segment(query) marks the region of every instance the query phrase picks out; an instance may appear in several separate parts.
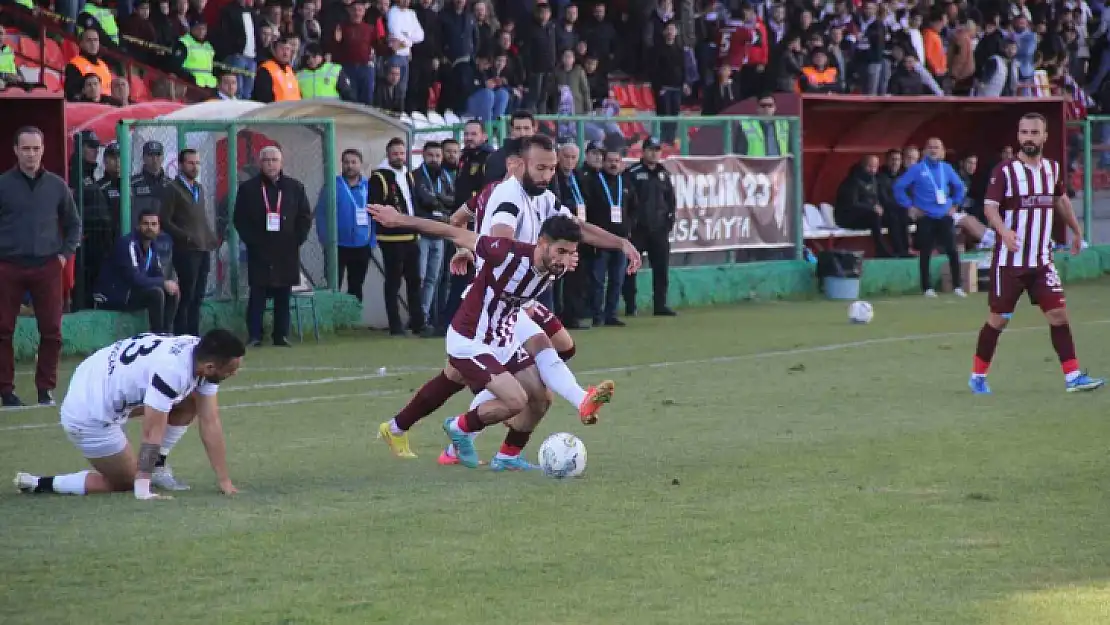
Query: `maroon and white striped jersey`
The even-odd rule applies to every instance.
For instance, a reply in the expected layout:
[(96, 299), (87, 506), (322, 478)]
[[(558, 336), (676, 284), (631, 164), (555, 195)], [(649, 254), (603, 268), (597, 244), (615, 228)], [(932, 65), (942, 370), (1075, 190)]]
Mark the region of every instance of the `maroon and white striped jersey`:
[(475, 248), (475, 255), (480, 261), (476, 277), (468, 289), (451, 323), (452, 328), (461, 335), (495, 347), (510, 345), (513, 339), (515, 326), (523, 306), (532, 301), (552, 283), (557, 276), (543, 272), (532, 263), (535, 245), (507, 239), (480, 235)]
[(465, 205), (474, 218), (473, 223), (473, 231), (477, 233), (482, 232), (481, 226), (486, 215), (487, 205), (495, 187), (503, 181), (495, 181), (486, 185), (481, 192), (477, 194), (468, 200)]
[(1016, 233), (1018, 250), (1011, 253), (999, 240), (996, 244), (994, 254), (995, 265), (999, 267), (1036, 268), (1052, 263), (1052, 235), (1055, 201), (1065, 193), (1060, 162), (1042, 158), (1040, 166), (1035, 169), (1015, 158), (998, 164), (992, 170), (984, 200), (998, 204), (1001, 217), (1006, 226)]

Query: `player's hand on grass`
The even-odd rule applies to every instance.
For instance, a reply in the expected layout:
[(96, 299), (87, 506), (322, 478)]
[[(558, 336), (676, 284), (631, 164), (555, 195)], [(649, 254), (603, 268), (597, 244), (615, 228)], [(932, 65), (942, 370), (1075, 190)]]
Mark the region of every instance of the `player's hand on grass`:
[(221, 491), (224, 495), (234, 495), (238, 493), (237, 489), (230, 480), (224, 480), (219, 483), (219, 487)]
[(627, 273), (631, 275), (637, 272), (642, 265), (642, 261), (640, 253), (631, 243), (626, 240), (623, 245), (622, 251), (628, 260), (628, 264)]
[(459, 249), (450, 260), (449, 266), (450, 272), (454, 275), (466, 275), (470, 264), (474, 258), (473, 253), (469, 250)]
[(998, 233), (999, 238), (1008, 251), (1013, 252), (1018, 252), (1018, 242), (1016, 233), (1013, 230), (1005, 229)]
[(367, 210), (374, 220), (386, 227), (399, 227), (402, 220), (402, 215), (392, 206), (371, 204), (367, 206)]

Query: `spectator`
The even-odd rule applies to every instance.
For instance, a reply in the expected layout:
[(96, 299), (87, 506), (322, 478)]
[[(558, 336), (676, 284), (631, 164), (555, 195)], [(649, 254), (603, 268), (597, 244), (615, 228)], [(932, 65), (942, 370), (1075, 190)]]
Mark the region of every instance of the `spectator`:
[(598, 57), (602, 71), (607, 73), (615, 69), (615, 58), (616, 32), (613, 26), (606, 18), (606, 4), (602, 2), (596, 2), (593, 7), (591, 14), (591, 18), (580, 25), (579, 32), (580, 40), (586, 43), (588, 52)]
[(268, 46), (257, 39), (256, 34), (258, 26), (252, 13), (253, 0), (233, 0), (221, 9), (213, 43), (217, 53), (224, 63), (243, 72), (236, 74), (238, 84), (237, 95), (243, 98), (250, 98), (253, 90), (254, 76), (258, 68), (257, 62), (258, 52)]
[(330, 62), (325, 62), (323, 52), (318, 44), (313, 43), (308, 45), (305, 52), (305, 67), (297, 73), (298, 84), (303, 99), (338, 99), (353, 100), (353, 90), (340, 65)]
[(1017, 90), (1021, 82), (1020, 69), (1016, 57), (1018, 46), (1016, 39), (1007, 36), (1002, 43), (1000, 53), (989, 57), (985, 60), (979, 80), (973, 91), (974, 95), (982, 97), (1004, 97), (1017, 95)]
[(294, 33), (305, 45), (312, 44), (321, 44), (322, 40), (322, 28), (320, 23), (317, 18), (318, 5), (314, 2), (310, 0), (299, 4), (298, 8), (299, 12), (295, 20), (294, 27)]
[(477, 27), (473, 14), (467, 10), (467, 0), (454, 0), (450, 9), (445, 8), (440, 14), (445, 59), (447, 64), (443, 95), (441, 99), (448, 106), (456, 110), (465, 110), (470, 92), (475, 79), (472, 61), (477, 57), (478, 45), (478, 36)]
[(423, 41), (413, 46), (408, 84), (406, 110), (427, 113), (429, 104), (429, 95), (441, 66), (444, 45), (443, 30), (439, 11), (435, 9), (435, 0), (420, 0), (420, 4), (414, 9), (418, 21), (422, 26), (425, 35)]
[(198, 87), (212, 89), (218, 85), (213, 73), (214, 67), (215, 51), (212, 45), (207, 40), (208, 25), (198, 18), (192, 20), (189, 33), (180, 38), (181, 43), (185, 46), (187, 55), (183, 63), (182, 68), (193, 80)]
[(920, 161), (920, 151), (918, 147), (914, 145), (910, 145), (903, 149), (903, 172)]
[(983, 204), (986, 186), (986, 177), (977, 177), (978, 167), (978, 157), (972, 153), (960, 160), (959, 175), (961, 181), (967, 191), (963, 201), (960, 205), (960, 211), (973, 216), (981, 222), (987, 223), (983, 208)]
[(881, 205), (876, 175), (879, 167), (878, 157), (869, 155), (853, 168), (838, 189), (834, 210), (834, 218), (837, 225), (843, 228), (870, 231), (873, 239), (876, 255), (882, 257), (889, 257), (893, 254), (884, 241), (882, 232), (884, 211)]
[(118, 106), (127, 106), (134, 103), (131, 99), (130, 86), (127, 80), (121, 76), (117, 76), (112, 78), (111, 89), (111, 98), (116, 102)]
[[(458, 140), (451, 138), (444, 140), (441, 144), (443, 152), (443, 161), (442, 168), (450, 183), (454, 186), (459, 174), (461, 153), (461, 149)], [(458, 201), (450, 207), (453, 210)]]
[(119, 35), (119, 30), (114, 13), (111, 9), (101, 6), (103, 0), (86, 0), (80, 14), (78, 16), (80, 22), (82, 20), (81, 16), (82, 14), (92, 18), (96, 22), (96, 26), (102, 36), (113, 45), (118, 46), (120, 42)]
[(467, 111), (470, 116), (486, 122), (491, 122), (500, 118), (507, 110), (511, 95), (510, 91), (494, 73), (490, 59), (486, 57), (479, 57), (476, 62), (474, 84), (467, 101)]
[(599, 60), (593, 53), (589, 53), (584, 59), (583, 66), (591, 99), (588, 109), (596, 112), (605, 109), (610, 98), (610, 85), (608, 76), (601, 70)]
[[(159, 40), (155, 26), (151, 18), (151, 0), (138, 0), (132, 13), (123, 20), (120, 26), (121, 33), (126, 37), (134, 38), (146, 42), (155, 43)], [(128, 44), (129, 52), (138, 59), (153, 64), (156, 56), (152, 54), (142, 46)]]
[(1020, 79), (1024, 82), (1033, 80), (1038, 39), (1037, 33), (1029, 29), (1027, 16), (1020, 16), (1014, 19), (1012, 31), (1017, 43), (1016, 62), (1018, 63)]
[(288, 35), (282, 28), (282, 8), (279, 0), (271, 0), (267, 3), (258, 11), (262, 26), (269, 26), (277, 38), (283, 38)]
[(391, 64), (388, 69), (385, 82), (377, 85), (373, 105), (383, 110), (397, 114), (401, 114), (404, 109), (404, 93), (401, 83), (403, 75), (401, 67)]
[(480, 192), (486, 184), (486, 177), (487, 161), (494, 152), (494, 148), (488, 143), (486, 134), (481, 122), (470, 120), (463, 127), (463, 148), (459, 163), (459, 173), (457, 177), (455, 199), (457, 208)]
[[(619, 237), (627, 238), (629, 234), (628, 220), (634, 213), (633, 197), (623, 172), (623, 157), (620, 151), (612, 150), (605, 153), (603, 170), (597, 175), (589, 178), (586, 200), (587, 221)], [(617, 317), (617, 307), (620, 299), (628, 261), (622, 252), (616, 250), (596, 249), (594, 253), (593, 270), (594, 295), (593, 300), (593, 325), (624, 326), (624, 322)]]
[(102, 95), (102, 87), (99, 76), (94, 73), (90, 73), (85, 78), (84, 86), (81, 92), (74, 101), (78, 102), (102, 104), (112, 106), (123, 106), (123, 104), (110, 96)]
[(586, 73), (581, 66), (576, 63), (575, 52), (569, 48), (562, 52), (560, 65), (553, 74), (553, 84), (558, 91), (559, 97), (559, 113), (566, 115), (586, 115), (592, 111), (592, 98)]
[(912, 54), (902, 53), (901, 47), (895, 47), (896, 66), (888, 83), (888, 92), (892, 95), (918, 96), (931, 94), (926, 86), (923, 74), (927, 74), (919, 63), (917, 58)]
[[(528, 110), (517, 110), (510, 116), (510, 139), (521, 139), (533, 136), (537, 130), (536, 119)], [(510, 150), (504, 145), (491, 155), (486, 162), (484, 182), (482, 186), (491, 182), (503, 180), (507, 174), (506, 160)]]
[(732, 78), (733, 73), (730, 67), (726, 65), (718, 68), (718, 74), (714, 85), (708, 88), (708, 92), (703, 95), (703, 116), (723, 114), (725, 110), (738, 100), (738, 90)]
[[(642, 146), (642, 158), (625, 173), (635, 199), (635, 218), (631, 220), (630, 235), (636, 247), (646, 253), (651, 267), (652, 276), (653, 312), (654, 316), (676, 316), (675, 312), (667, 305), (669, 282), (670, 235), (675, 223), (677, 204), (677, 199), (670, 175), (660, 162), (660, 142), (650, 138), (644, 140)], [(626, 279), (623, 290), (627, 315), (636, 314), (637, 292), (635, 274)]]
[(23, 127), (16, 131), (13, 143), (17, 166), (0, 176), (0, 292), (3, 296), (0, 300), (0, 403), (5, 407), (18, 407), (24, 404), (14, 392), (14, 367), (13, 336), (24, 295), (29, 293), (36, 318), (40, 337), (35, 378), (38, 404), (46, 406), (54, 405), (53, 392), (57, 383), (57, 370), (62, 346), (61, 323), (63, 310), (62, 291), (63, 268), (75, 253), (81, 237), (81, 224), (73, 198), (63, 179), (42, 169), (44, 134), (36, 127)]
[[(345, 149), (341, 156), (342, 173), (336, 178), (336, 224), (337, 234), (335, 241), (338, 247), (337, 287), (343, 283), (345, 275), (347, 280), (347, 292), (359, 301), (363, 301), (363, 287), (375, 242), (375, 227), (367, 211), (369, 192), (368, 182), (362, 173), (363, 159), (362, 153), (356, 149)], [(328, 215), (325, 194), (326, 188), (322, 188), (316, 207), (316, 231), (322, 246), (330, 245)]]
[[(677, 40), (677, 25), (672, 21), (663, 28), (662, 40), (652, 49), (654, 56), (651, 63), (651, 78), (652, 88), (655, 93), (657, 115), (670, 117), (679, 115), (683, 97), (691, 93), (690, 87), (685, 83), (684, 52)], [(673, 145), (675, 139), (675, 122), (662, 123), (662, 142)]]
[(178, 177), (164, 186), (162, 204), (162, 215), (165, 230), (173, 242), (173, 266), (180, 288), (180, 307), (174, 325), (174, 333), (200, 336), (201, 308), (206, 291), (212, 253), (219, 245), (219, 238), (209, 223), (206, 207), (206, 193), (199, 181), (201, 158), (195, 149), (182, 149), (178, 157)]
[(277, 41), (273, 46), (274, 57), (260, 64), (252, 94), (252, 99), (259, 102), (267, 103), (302, 99), (296, 75), (291, 65), (293, 50), (293, 42), (290, 38), (286, 37)]
[(578, 9), (577, 5), (571, 4), (566, 9), (562, 17), (558, 22), (556, 30), (556, 50), (561, 54), (568, 50), (574, 51), (579, 43), (580, 39), (577, 27), (578, 15)]
[(154, 43), (164, 46), (171, 46), (181, 34), (175, 34), (175, 29), (170, 0), (158, 0), (157, 11), (154, 11), (151, 18), (151, 22), (154, 26), (156, 33), (156, 38)]
[[(451, 180), (442, 169), (443, 149), (438, 142), (430, 141), (425, 143), (423, 150), (423, 163), (419, 172), (415, 177), (416, 212), (417, 216), (443, 222), (447, 221), (455, 204), (454, 190)], [(424, 318), (430, 320), (433, 307), (439, 288), (444, 261), (445, 247), (443, 239), (422, 235), (419, 240), (420, 256), (421, 301)], [(425, 333), (430, 332), (433, 328), (431, 324), (426, 324)]]
[(255, 348), (262, 345), (263, 316), (268, 298), (273, 300), (274, 319), (272, 339), (275, 346), (289, 347), (290, 301), (292, 287), (301, 284), (300, 247), (306, 240), (312, 225), (311, 209), (302, 183), (284, 174), (282, 169), (283, 157), (281, 150), (273, 145), (262, 149), (259, 155), (260, 174), (239, 185), (233, 215), (234, 225), (247, 249), (247, 264), (249, 291), (247, 318), (249, 341)]
[(605, 152), (602, 143), (594, 141), (587, 144), (585, 161), (581, 167), (580, 171), (583, 181), (589, 180), (592, 177), (599, 175), (603, 165)]
[[(878, 14), (879, 8), (876, 2), (869, 0), (862, 4), (863, 13), (860, 19), (859, 34), (856, 39), (853, 60), (857, 72), (860, 77), (860, 89), (864, 94), (879, 95), (886, 93), (886, 84), (890, 74), (890, 68), (885, 58), (886, 45), (889, 38), (887, 26)], [(841, 79), (846, 78), (847, 67), (842, 65), (838, 68), (844, 72)]]
[(180, 290), (177, 283), (165, 277), (158, 255), (155, 251), (154, 242), (160, 234), (160, 217), (155, 211), (147, 210), (139, 214), (138, 229), (119, 238), (111, 255), (103, 265), (96, 282), (95, 299), (103, 309), (129, 311), (146, 309), (148, 314), (149, 331), (153, 333), (166, 334), (173, 332)]
[(525, 101), (522, 107), (541, 113), (549, 112), (546, 106), (547, 99), (552, 90), (552, 79), (557, 63), (555, 26), (551, 21), (551, 6), (545, 3), (538, 3), (535, 7), (535, 16), (534, 21), (528, 30), (522, 48), (526, 73)]
[(174, 0), (171, 4), (171, 12), (169, 18), (170, 27), (172, 30), (172, 37), (174, 41), (179, 40), (181, 37), (190, 32), (190, 25), (191, 19), (189, 15), (189, 7), (188, 0)]
[(488, 0), (479, 0), (473, 3), (472, 7), (477, 34), (476, 50), (478, 55), (493, 56), (495, 51), (495, 39), (500, 29), (500, 25)]
[(99, 55), (100, 49), (100, 35), (96, 29), (88, 29), (81, 34), (79, 43), (80, 52), (68, 62), (64, 70), (64, 88), (65, 98), (70, 101), (77, 101), (85, 87), (85, 75), (94, 74), (100, 77), (100, 85), (111, 85), (112, 73), (107, 65)]
[(977, 25), (969, 16), (958, 29), (950, 36), (949, 43), (950, 74), (953, 81), (953, 93), (957, 95), (969, 95), (973, 86), (973, 81), (976, 71), (974, 52), (977, 35)]
[[(384, 271), (383, 297), (391, 335), (404, 337), (405, 333), (399, 310), (399, 296), (401, 281), (405, 281), (409, 318), (409, 329), (416, 334), (423, 334), (425, 326), (421, 296), (420, 263), (420, 249), (416, 233), (409, 230), (380, 227), (377, 238), (382, 255)], [(370, 203), (389, 205), (408, 215), (415, 215), (414, 197), (415, 187), (413, 176), (404, 165), (407, 153), (404, 141), (399, 138), (392, 138), (387, 145), (387, 159), (373, 174), (370, 186)]]
[(237, 75), (223, 70), (219, 75), (217, 88), (216, 99), (223, 100), (239, 100), (238, 93), (241, 75)]
[(387, 14), (387, 22), (390, 44), (393, 54), (391, 58), (392, 66), (399, 68), (401, 75), (396, 85), (399, 90), (399, 97), (401, 104), (397, 111), (403, 111), (408, 87), (409, 73), (413, 46), (424, 41), (425, 34), (415, 12), (410, 8), (411, 0), (394, 0), (394, 4)]
[[(947, 19), (944, 13), (938, 9), (934, 9), (927, 27), (922, 33), (925, 54), (924, 58), (926, 67), (944, 89), (948, 78), (948, 62), (943, 40), (942, 32), (947, 25)], [(946, 93), (950, 90), (945, 88)]]
[[(786, 35), (778, 51), (773, 67), (774, 90), (777, 92), (792, 93), (796, 91), (802, 74), (802, 69), (805, 64), (805, 53), (802, 47), (801, 38), (795, 33)], [(716, 85), (731, 83), (732, 74), (731, 67), (723, 65), (718, 68)], [(730, 96), (729, 103), (737, 101), (739, 93), (734, 86), (730, 86)], [(714, 104), (712, 114), (718, 113), (724, 109)], [(716, 90), (716, 97), (721, 97), (722, 91)]]
[(823, 49), (815, 49), (811, 56), (813, 62), (803, 67), (801, 84), (803, 93), (822, 93), (826, 94), (839, 93), (843, 90), (841, 80), (836, 68), (828, 66), (828, 57)]
[(894, 183), (903, 171), (902, 166), (902, 153), (897, 149), (892, 149), (887, 151), (884, 164), (875, 177), (878, 187), (879, 202), (883, 212), (883, 221), (887, 228), (891, 245), (891, 253), (897, 257), (909, 257), (909, 234), (908, 229), (909, 221), (907, 213), (899, 204), (894, 194)]
[(378, 39), (378, 35), (373, 27), (365, 21), (367, 5), (363, 0), (356, 0), (347, 6), (347, 17), (345, 21), (336, 25), (329, 44), (333, 60), (341, 65), (352, 87), (354, 100), (368, 106), (374, 105), (375, 85), (374, 49)]
[(930, 138), (926, 143), (926, 159), (907, 169), (897, 180), (894, 187), (895, 196), (900, 205), (909, 211), (911, 218), (916, 218), (917, 228), (917, 247), (920, 254), (920, 276), (922, 293), (927, 297), (937, 297), (930, 278), (930, 261), (934, 249), (938, 244), (947, 255), (955, 294), (960, 297), (967, 296), (962, 289), (959, 257), (954, 238), (954, 214), (964, 198), (966, 190), (959, 176), (944, 159), (944, 145), (938, 138)]
[(518, 108), (523, 98), (523, 91), (524, 77), (518, 59), (510, 58), (506, 52), (499, 50), (494, 59), (491, 75), (497, 81), (498, 89), (504, 92), (507, 97), (505, 109), (500, 109), (500, 116), (504, 115), (506, 110)]

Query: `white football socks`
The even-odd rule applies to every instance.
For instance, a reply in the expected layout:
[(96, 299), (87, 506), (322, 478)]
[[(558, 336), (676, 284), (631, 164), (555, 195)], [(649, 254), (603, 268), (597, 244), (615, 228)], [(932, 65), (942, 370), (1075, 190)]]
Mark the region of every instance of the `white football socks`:
[(172, 450), (185, 434), (188, 430), (188, 426), (174, 426), (170, 425), (166, 427), (160, 449), (160, 454), (164, 456), (168, 456)]
[(587, 392), (579, 384), (575, 376), (560, 357), (555, 349), (549, 347), (536, 354), (535, 359), (540, 376), (546, 386), (572, 404), (577, 410), (587, 396)]
[(53, 480), (53, 491), (59, 494), (82, 495), (86, 495), (86, 490), (85, 486), (86, 478), (90, 471), (86, 470), (81, 472), (55, 476)]

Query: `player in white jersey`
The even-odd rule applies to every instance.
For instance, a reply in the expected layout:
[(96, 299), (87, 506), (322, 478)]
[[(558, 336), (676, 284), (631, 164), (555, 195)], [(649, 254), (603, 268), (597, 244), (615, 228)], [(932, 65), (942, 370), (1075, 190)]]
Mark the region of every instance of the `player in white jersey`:
[[(41, 477), (24, 472), (16, 475), (15, 484), (24, 493), (56, 493), (80, 495), (132, 490), (138, 500), (163, 498), (151, 491), (151, 479), (167, 429), (184, 426), (197, 418), (201, 437), (221, 489), (226, 495), (237, 492), (228, 475), (225, 443), (216, 396), (220, 383), (238, 372), (245, 350), (243, 343), (227, 330), (215, 329), (203, 337), (144, 334), (121, 340), (96, 352), (76, 368), (61, 407), (61, 427), (95, 470)], [(131, 415), (142, 411), (142, 440), (137, 459), (122, 428)]]

